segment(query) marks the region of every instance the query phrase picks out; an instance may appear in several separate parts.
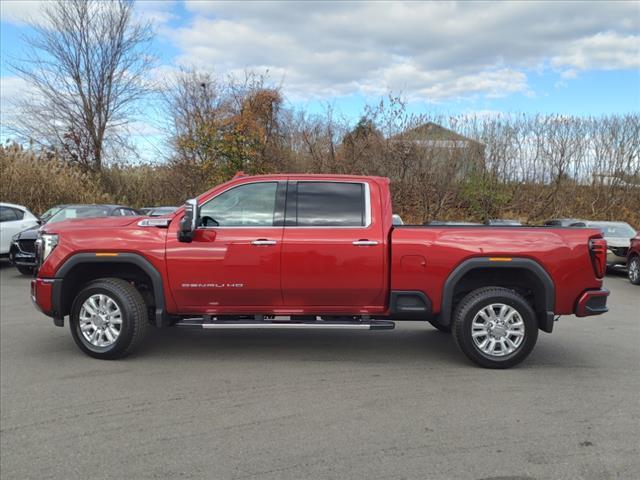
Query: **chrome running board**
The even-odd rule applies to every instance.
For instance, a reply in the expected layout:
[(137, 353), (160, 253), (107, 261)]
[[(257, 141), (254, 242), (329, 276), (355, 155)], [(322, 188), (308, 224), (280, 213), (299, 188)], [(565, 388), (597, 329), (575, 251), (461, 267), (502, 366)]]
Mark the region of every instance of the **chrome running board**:
[(205, 321), (201, 319), (188, 319), (175, 323), (177, 327), (189, 328), (212, 329), (222, 329), (226, 330), (233, 329), (311, 329), (338, 330), (387, 330), (395, 328), (395, 323), (387, 320), (378, 320), (345, 322), (331, 321), (309, 321), (305, 322), (287, 321), (259, 321), (241, 320), (235, 321), (231, 320), (213, 321)]

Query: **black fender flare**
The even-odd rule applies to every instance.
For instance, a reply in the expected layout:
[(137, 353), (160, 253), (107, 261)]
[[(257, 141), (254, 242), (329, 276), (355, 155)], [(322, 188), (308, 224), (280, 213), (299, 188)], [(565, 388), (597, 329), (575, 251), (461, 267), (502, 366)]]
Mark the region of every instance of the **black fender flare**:
[(456, 285), (465, 274), (472, 270), (479, 268), (515, 268), (526, 269), (536, 276), (543, 286), (545, 294), (544, 305), (546, 310), (538, 318), (540, 329), (549, 333), (553, 330), (555, 303), (555, 287), (552, 279), (545, 269), (537, 262), (528, 258), (512, 258), (508, 261), (497, 261), (493, 260), (489, 257), (474, 257), (464, 261), (455, 268), (447, 278), (444, 284), (442, 295), (442, 302), (440, 312), (440, 322), (445, 325), (450, 325), (452, 316), (453, 298)]
[(76, 253), (69, 257), (56, 272), (53, 284), (52, 299), (52, 304), (56, 325), (63, 322), (64, 317), (63, 308), (63, 285), (65, 276), (75, 267), (82, 264), (101, 263), (115, 263), (132, 264), (140, 268), (151, 279), (155, 302), (155, 318), (156, 326), (160, 327), (168, 324), (168, 316), (166, 312), (164, 293), (164, 287), (162, 277), (158, 271), (146, 258), (139, 254), (134, 253), (118, 252), (117, 255), (102, 256), (95, 252), (91, 253)]

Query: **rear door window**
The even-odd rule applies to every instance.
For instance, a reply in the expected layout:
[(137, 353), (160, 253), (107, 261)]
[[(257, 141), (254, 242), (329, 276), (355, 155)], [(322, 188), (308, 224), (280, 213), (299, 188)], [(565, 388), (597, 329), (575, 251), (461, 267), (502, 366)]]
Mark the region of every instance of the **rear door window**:
[(3, 207), (0, 207), (0, 222), (3, 222), (14, 221), (18, 220), (22, 218), (22, 216), (19, 218), (17, 214), (15, 213), (18, 211), (12, 208), (8, 207), (1, 206)]
[(365, 189), (363, 183), (331, 182), (297, 182), (297, 226), (324, 227), (361, 227), (366, 226)]

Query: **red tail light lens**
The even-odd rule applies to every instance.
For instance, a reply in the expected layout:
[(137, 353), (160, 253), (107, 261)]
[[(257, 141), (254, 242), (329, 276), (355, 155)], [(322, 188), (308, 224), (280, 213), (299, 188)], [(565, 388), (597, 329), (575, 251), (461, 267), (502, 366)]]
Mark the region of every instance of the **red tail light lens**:
[(589, 242), (589, 248), (591, 256), (592, 264), (596, 277), (600, 279), (603, 278), (606, 272), (607, 243), (605, 239), (601, 238), (592, 238)]

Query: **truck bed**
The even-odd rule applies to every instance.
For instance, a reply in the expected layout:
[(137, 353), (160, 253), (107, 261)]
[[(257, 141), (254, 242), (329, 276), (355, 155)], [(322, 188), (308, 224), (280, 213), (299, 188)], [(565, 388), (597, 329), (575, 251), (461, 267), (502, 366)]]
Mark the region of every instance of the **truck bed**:
[(588, 244), (590, 238), (601, 236), (597, 229), (559, 227), (501, 226), (467, 225), (463, 226), (451, 226), (406, 225), (394, 227), (391, 233), (391, 290), (414, 290), (418, 284), (431, 301), (433, 313), (440, 313), (445, 281), (459, 265), (472, 258), (479, 258), (508, 267), (515, 264), (516, 259), (527, 259), (537, 263), (555, 282), (555, 313), (560, 314), (573, 314), (575, 300), (586, 289), (600, 287), (600, 282), (595, 276), (591, 265)]

